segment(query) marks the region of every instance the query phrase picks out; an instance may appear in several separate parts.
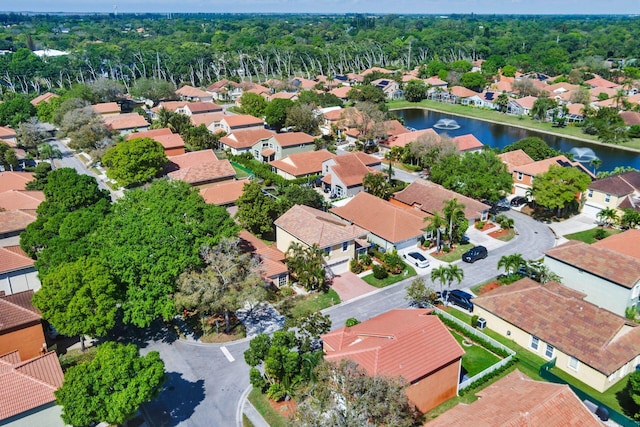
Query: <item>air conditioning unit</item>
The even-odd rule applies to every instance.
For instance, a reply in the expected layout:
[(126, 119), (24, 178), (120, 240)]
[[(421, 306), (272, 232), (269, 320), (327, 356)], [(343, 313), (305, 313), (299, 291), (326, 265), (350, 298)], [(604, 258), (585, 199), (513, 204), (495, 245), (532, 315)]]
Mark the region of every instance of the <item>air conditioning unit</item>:
[(478, 329), (485, 329), (486, 327), (486, 320), (483, 318), (478, 318), (477, 323), (476, 325)]

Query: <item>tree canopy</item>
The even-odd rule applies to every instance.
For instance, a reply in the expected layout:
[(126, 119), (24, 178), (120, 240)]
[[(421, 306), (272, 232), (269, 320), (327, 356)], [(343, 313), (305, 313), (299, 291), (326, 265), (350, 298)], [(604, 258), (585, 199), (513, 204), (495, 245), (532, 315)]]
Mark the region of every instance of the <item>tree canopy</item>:
[(502, 150), (503, 153), (508, 152), (515, 151), (519, 149), (523, 150), (529, 157), (535, 161), (542, 160), (560, 155), (562, 153), (552, 148), (543, 140), (537, 137), (528, 137), (506, 146)]
[(577, 204), (580, 196), (587, 188), (591, 180), (590, 176), (583, 171), (575, 167), (564, 167), (552, 165), (547, 172), (537, 175), (533, 183), (532, 190), (536, 203), (552, 210), (556, 209), (558, 216), (573, 203)]
[(102, 162), (107, 168), (107, 176), (112, 179), (116, 180), (119, 186), (128, 187), (146, 182), (157, 175), (168, 162), (163, 146), (158, 142), (150, 138), (132, 138), (132, 139), (121, 142), (106, 151), (102, 158)]

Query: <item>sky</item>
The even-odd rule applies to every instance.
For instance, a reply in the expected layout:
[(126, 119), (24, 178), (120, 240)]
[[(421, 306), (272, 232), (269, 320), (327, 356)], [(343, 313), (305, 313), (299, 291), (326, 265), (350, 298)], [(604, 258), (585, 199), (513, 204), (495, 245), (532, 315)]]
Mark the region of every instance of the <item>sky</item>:
[(620, 14), (640, 14), (640, 0), (445, 0), (179, 0), (23, 0), (19, 1), (1, 0), (0, 11), (8, 12), (39, 12), (44, 13), (59, 12), (112, 13), (116, 6), (119, 13), (141, 12), (158, 13), (191, 13), (195, 12), (210, 13), (324, 13), (431, 14), (473, 13), (480, 14)]

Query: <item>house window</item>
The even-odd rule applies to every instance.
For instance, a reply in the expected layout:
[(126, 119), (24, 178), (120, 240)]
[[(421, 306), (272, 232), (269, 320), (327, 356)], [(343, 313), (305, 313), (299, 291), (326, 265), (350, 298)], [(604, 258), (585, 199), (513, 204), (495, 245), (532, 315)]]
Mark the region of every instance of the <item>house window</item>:
[(287, 276), (285, 275), (282, 275), (278, 276), (278, 286), (281, 287), (286, 285), (287, 283)]
[(589, 189), (587, 195), (588, 198), (592, 198), (593, 196), (593, 190), (591, 189)]
[(342, 245), (342, 251), (345, 252), (348, 250), (349, 244), (348, 242), (343, 242)]
[(331, 248), (329, 247), (323, 249), (324, 255), (325, 256), (327, 257), (330, 256), (331, 250)]
[(568, 363), (568, 367), (576, 371), (578, 370), (579, 362), (576, 358), (572, 357), (570, 357)]
[(607, 193), (605, 196), (605, 203), (609, 203), (611, 198), (611, 195)]
[(631, 298), (633, 299), (638, 298), (638, 297), (640, 293), (640, 284), (638, 284), (632, 289), (632, 293)]
[(523, 173), (522, 172), (518, 172), (517, 175), (517, 179), (520, 181), (522, 181), (523, 177)]
[(537, 337), (533, 336), (531, 336), (531, 340), (530, 345), (531, 348), (537, 351), (539, 347), (539, 340)]
[(615, 373), (614, 373), (610, 375), (609, 374), (608, 380), (609, 382), (613, 382), (615, 378)]
[(545, 355), (548, 358), (552, 358), (554, 353), (554, 347), (549, 344), (546, 344)]

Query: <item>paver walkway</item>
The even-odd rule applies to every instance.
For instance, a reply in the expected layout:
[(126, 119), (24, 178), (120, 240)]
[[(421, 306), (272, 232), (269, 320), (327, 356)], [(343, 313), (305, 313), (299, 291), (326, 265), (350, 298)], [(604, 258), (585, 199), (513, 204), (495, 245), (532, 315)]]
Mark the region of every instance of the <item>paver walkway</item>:
[(333, 279), (331, 287), (339, 295), (342, 302), (344, 302), (369, 293), (378, 289), (375, 287), (368, 284), (354, 273), (350, 272), (347, 272), (340, 275), (336, 275)]

